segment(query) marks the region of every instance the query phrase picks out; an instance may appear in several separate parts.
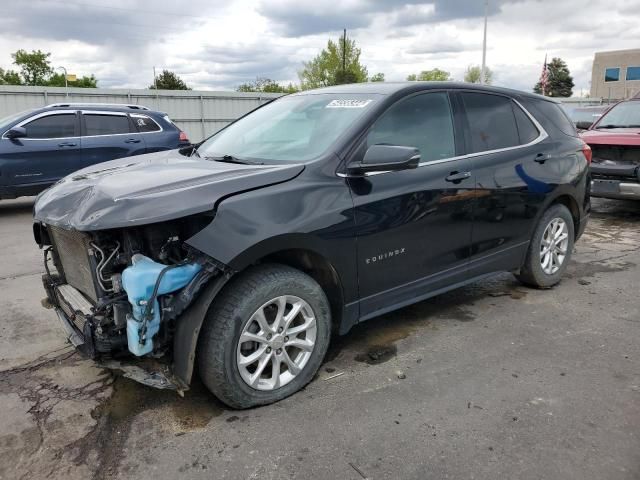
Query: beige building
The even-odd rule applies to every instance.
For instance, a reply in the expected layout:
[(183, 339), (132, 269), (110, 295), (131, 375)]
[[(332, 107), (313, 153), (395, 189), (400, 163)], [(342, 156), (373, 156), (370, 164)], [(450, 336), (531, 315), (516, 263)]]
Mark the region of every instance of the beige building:
[(595, 53), (592, 70), (591, 91), (590, 90), (591, 97), (596, 97), (606, 99), (621, 99), (633, 97), (640, 92), (640, 49), (599, 52)]

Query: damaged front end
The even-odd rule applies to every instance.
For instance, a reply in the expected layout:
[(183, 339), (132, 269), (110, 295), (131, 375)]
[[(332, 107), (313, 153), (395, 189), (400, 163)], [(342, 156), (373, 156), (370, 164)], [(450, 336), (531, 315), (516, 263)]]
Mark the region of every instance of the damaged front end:
[(591, 166), (591, 174), (593, 182), (590, 194), (595, 197), (602, 197), (622, 199), (640, 199), (640, 145), (592, 144), (593, 160)]
[[(211, 222), (211, 214), (200, 214), (177, 220), (135, 227), (94, 231), (69, 230), (40, 222), (34, 224), (35, 241), (44, 249), (46, 273), (43, 280), (49, 303), (54, 307), (71, 343), (83, 353), (108, 368), (121, 370), (125, 376), (154, 387), (186, 390), (190, 382), (199, 327), (205, 312), (194, 301), (204, 288), (219, 290), (231, 273), (224, 265), (183, 242)], [(190, 309), (199, 308), (196, 319), (189, 320)], [(178, 328), (183, 319), (189, 328)]]

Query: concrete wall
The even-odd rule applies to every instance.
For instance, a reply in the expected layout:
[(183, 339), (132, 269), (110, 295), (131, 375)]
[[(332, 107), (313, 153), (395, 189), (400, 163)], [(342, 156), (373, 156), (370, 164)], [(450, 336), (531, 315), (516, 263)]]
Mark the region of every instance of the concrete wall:
[[(640, 80), (626, 80), (627, 67), (640, 67), (640, 49), (600, 52), (595, 53), (592, 70), (591, 96), (606, 99), (623, 99), (633, 97), (640, 92)], [(613, 81), (605, 82), (605, 70), (608, 68), (620, 68), (619, 81)]]
[(189, 135), (190, 141), (197, 142), (214, 133), (235, 119), (260, 105), (281, 95), (280, 94), (200, 91), (137, 90), (119, 89), (96, 89), (74, 88), (67, 89), (56, 87), (33, 87), (0, 85), (0, 118), (14, 113), (55, 103), (72, 102), (95, 103), (119, 103), (138, 104), (167, 113), (174, 122)]

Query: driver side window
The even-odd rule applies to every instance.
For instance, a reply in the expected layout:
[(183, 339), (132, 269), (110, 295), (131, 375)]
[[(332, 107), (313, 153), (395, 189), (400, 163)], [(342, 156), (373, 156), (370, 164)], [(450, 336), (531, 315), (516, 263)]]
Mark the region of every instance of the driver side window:
[(27, 133), (27, 138), (32, 139), (48, 139), (75, 137), (76, 115), (73, 111), (67, 114), (54, 114), (41, 117), (34, 120), (24, 125)]
[(455, 149), (453, 118), (449, 101), (448, 94), (443, 92), (421, 94), (401, 100), (389, 108), (372, 126), (366, 138), (366, 147), (382, 144), (416, 147), (420, 150), (421, 162), (425, 162), (454, 157)]

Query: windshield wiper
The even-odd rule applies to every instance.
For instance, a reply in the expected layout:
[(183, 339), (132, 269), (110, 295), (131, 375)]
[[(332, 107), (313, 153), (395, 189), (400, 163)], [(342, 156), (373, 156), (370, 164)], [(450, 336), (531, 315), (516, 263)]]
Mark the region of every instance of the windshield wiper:
[(215, 161), (220, 162), (240, 164), (253, 165), (264, 165), (260, 162), (253, 162), (246, 160), (230, 155), (226, 154), (221, 156), (213, 156), (205, 157), (206, 159)]

